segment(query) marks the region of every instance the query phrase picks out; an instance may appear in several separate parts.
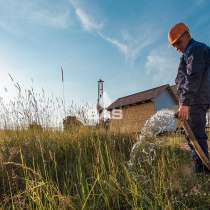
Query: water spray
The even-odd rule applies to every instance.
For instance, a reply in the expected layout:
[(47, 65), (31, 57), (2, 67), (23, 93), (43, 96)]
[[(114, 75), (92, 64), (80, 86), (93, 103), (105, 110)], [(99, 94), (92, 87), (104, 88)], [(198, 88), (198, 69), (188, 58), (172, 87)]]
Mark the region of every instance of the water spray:
[[(142, 161), (141, 154), (139, 157), (139, 150), (144, 153), (148, 155), (154, 156), (154, 148), (158, 146), (155, 142), (153, 143), (148, 143), (144, 145), (143, 143), (149, 138), (154, 138), (160, 134), (163, 133), (170, 133), (175, 132), (177, 128), (176, 125), (176, 121), (178, 118), (178, 113), (176, 113), (172, 110), (162, 110), (154, 114), (151, 118), (147, 120), (143, 128), (141, 129), (140, 134), (138, 137), (138, 141), (133, 145), (130, 156), (129, 166), (132, 166), (137, 159), (138, 162)], [(185, 119), (184, 121), (180, 121), (182, 122), (182, 126), (184, 130), (185, 137), (192, 150), (193, 148), (205, 166), (210, 170), (210, 164), (209, 160), (201, 148), (190, 127), (187, 121)]]

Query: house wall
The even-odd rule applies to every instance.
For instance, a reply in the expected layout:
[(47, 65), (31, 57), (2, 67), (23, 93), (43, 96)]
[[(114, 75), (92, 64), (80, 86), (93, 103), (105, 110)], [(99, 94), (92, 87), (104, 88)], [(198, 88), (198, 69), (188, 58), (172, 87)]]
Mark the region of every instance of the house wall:
[[(147, 102), (147, 103), (136, 105), (131, 106), (124, 108), (122, 108), (122, 112), (123, 118), (121, 119), (113, 119), (111, 118), (109, 127), (110, 131), (117, 132), (125, 133), (126, 132), (130, 132), (134, 133), (139, 131), (143, 126), (145, 122), (149, 117), (155, 113), (155, 106), (153, 102)], [(111, 116), (112, 118), (112, 113)]]
[(153, 98), (155, 106), (155, 110), (158, 111), (165, 108), (170, 109), (176, 110), (177, 106), (176, 102), (175, 101), (172, 97), (170, 93), (169, 94), (168, 90), (164, 90), (163, 92), (162, 90), (162, 93), (154, 99)]

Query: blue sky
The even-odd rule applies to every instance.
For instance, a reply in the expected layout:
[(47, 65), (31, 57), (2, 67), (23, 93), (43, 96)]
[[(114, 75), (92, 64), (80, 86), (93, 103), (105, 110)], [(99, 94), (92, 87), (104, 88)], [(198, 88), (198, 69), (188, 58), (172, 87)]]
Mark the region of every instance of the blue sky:
[(173, 84), (176, 73), (180, 55), (173, 49), (168, 46), (167, 39), (167, 31), (174, 23), (182, 21), (189, 25), (193, 37), (210, 45), (210, 2), (206, 0), (166, 1), (162, 0), (157, 1), (139, 0), (77, 0), (29, 0), (9, 0), (5, 1), (0, 0), (0, 95), (8, 99), (16, 94), (7, 73), (9, 73), (25, 88), (33, 87), (39, 91), (42, 87), (47, 93), (62, 97), (62, 91), (60, 67), (62, 65), (64, 70), (65, 90), (65, 96), (67, 105), (73, 100), (76, 104), (87, 102), (95, 105), (97, 97), (97, 81), (100, 77), (105, 81), (104, 86), (107, 97), (112, 101), (120, 97), (167, 83)]

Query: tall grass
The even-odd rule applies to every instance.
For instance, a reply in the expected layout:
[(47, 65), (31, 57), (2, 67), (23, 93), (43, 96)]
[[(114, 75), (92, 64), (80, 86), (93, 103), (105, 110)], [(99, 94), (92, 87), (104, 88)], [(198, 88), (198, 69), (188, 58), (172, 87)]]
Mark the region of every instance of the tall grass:
[(155, 148), (153, 155), (148, 155), (143, 150), (147, 145), (142, 146), (137, 160), (130, 168), (128, 164), (130, 156), (130, 151), (135, 140), (134, 136), (118, 134), (111, 134), (88, 128), (82, 128), (77, 133), (71, 132), (55, 132), (50, 131), (38, 132), (34, 130), (1, 131), (1, 158), (0, 187), (1, 197), (0, 202), (3, 209), (194, 209), (209, 209), (210, 202), (209, 197), (210, 178), (201, 176), (192, 176), (190, 169), (190, 156), (188, 152), (181, 150), (176, 146), (168, 146), (160, 145)]
[(91, 105), (87, 103), (78, 105), (72, 101), (69, 105), (67, 103), (65, 109), (64, 108), (65, 104), (64, 103), (63, 98), (55, 96), (51, 94), (50, 95), (45, 92), (43, 88), (41, 91), (36, 91), (32, 86), (29, 90), (24, 88), (9, 74), (12, 84), (16, 91), (16, 96), (8, 101), (0, 97), (0, 128), (8, 129), (21, 128), (25, 128), (32, 124), (36, 124), (40, 125), (45, 128), (50, 128), (62, 129), (62, 119), (68, 115), (75, 116), (79, 119), (85, 124), (96, 124), (96, 113)]
[[(128, 134), (111, 133), (98, 128), (95, 126), (90, 127), (84, 126), (80, 128), (72, 128), (66, 131), (58, 130), (53, 130), (47, 127), (41, 129), (34, 127), (30, 128), (19, 121), (22, 126), (7, 127), (0, 131), (0, 205), (2, 209), (66, 209), (75, 210), (80, 209), (113, 210), (117, 209), (124, 210), (140, 210), (149, 209), (153, 210), (165, 209), (209, 209), (210, 203), (210, 178), (202, 175), (198, 176), (193, 175), (191, 169), (191, 159), (189, 151), (180, 149), (180, 142), (183, 140), (181, 136), (164, 136), (154, 139), (150, 139), (139, 147), (137, 154), (130, 165), (130, 155), (131, 149), (136, 140), (136, 136)], [(24, 98), (21, 104), (22, 108), (13, 106), (13, 112), (8, 112), (6, 119), (15, 122), (17, 115), (12, 115), (20, 110), (23, 115), (24, 119), (28, 119), (28, 124), (39, 118), (38, 124), (43, 119), (48, 119), (44, 116), (46, 110), (41, 112), (39, 101), (36, 97), (37, 103), (28, 103), (29, 98)], [(38, 118), (34, 118), (34, 113), (38, 113)]]

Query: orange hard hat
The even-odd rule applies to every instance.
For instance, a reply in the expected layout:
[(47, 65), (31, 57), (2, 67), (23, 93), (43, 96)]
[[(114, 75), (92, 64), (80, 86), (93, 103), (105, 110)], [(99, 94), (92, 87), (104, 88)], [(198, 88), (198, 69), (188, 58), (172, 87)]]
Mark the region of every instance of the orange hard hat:
[(186, 32), (189, 31), (189, 28), (183, 23), (178, 23), (172, 27), (168, 33), (168, 40), (171, 46), (172, 45)]

